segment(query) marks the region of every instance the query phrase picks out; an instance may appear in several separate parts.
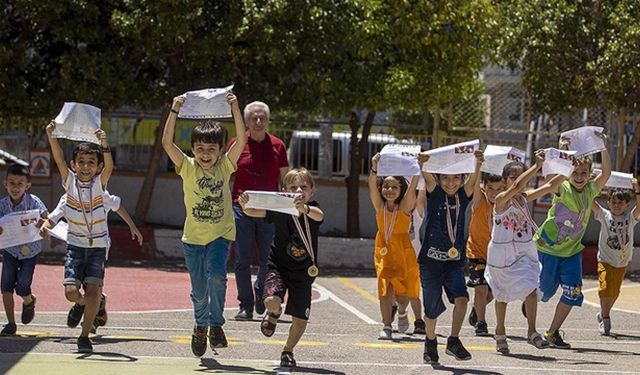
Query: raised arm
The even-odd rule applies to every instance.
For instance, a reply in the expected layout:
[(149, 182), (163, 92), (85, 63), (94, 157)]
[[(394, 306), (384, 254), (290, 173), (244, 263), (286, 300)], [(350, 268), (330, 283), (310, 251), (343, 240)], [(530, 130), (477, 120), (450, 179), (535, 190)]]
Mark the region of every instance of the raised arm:
[[(594, 181), (599, 192), (603, 189), (611, 174), (611, 162), (609, 153), (607, 147), (601, 152), (602, 162), (602, 173), (596, 177)], [(605, 133), (595, 132), (595, 134), (599, 136), (604, 142), (605, 146), (607, 145), (607, 137)]]
[(476, 209), (479, 205), (482, 200), (481, 198), (485, 196), (484, 195), (481, 184), (481, 178), (476, 178), (476, 182), (474, 185), (472, 203), (472, 209)]
[(64, 154), (60, 145), (57, 138), (55, 138), (52, 134), (55, 129), (56, 125), (54, 121), (51, 121), (46, 127), (46, 131), (49, 143), (50, 143), (52, 155), (60, 173), (63, 184), (66, 180), (68, 176), (69, 172), (66, 162), (64, 158)]
[(376, 153), (372, 158), (370, 172), (368, 178), (368, 182), (370, 199), (373, 205), (376, 212), (383, 209), (384, 203), (381, 196), (377, 186), (377, 174), (378, 162), (380, 158), (380, 154)]
[(495, 208), (496, 212), (502, 212), (505, 210), (506, 206), (511, 199), (523, 192), (531, 178), (535, 176), (537, 172), (542, 166), (545, 154), (543, 150), (537, 150), (535, 154), (536, 158), (536, 163), (518, 177), (510, 187), (505, 191), (497, 195), (496, 198)]
[(239, 157), (247, 142), (246, 128), (244, 122), (243, 117), (240, 111), (237, 99), (233, 92), (229, 91), (227, 94), (227, 101), (231, 107), (232, 115), (233, 115), (236, 135), (236, 140), (233, 145), (231, 145), (227, 152), (227, 156), (235, 166)]
[(429, 156), (426, 152), (420, 152), (418, 155), (418, 161), (423, 178), (425, 179), (426, 193), (432, 193), (438, 183), (432, 173), (422, 171), (423, 165), (428, 162)]
[(103, 169), (100, 175), (101, 183), (104, 189), (107, 184), (113, 171), (113, 161), (106, 134), (102, 129), (97, 129), (95, 134), (98, 138), (100, 142), (101, 151), (103, 155), (104, 163)]
[(635, 204), (636, 204), (632, 212), (632, 214), (636, 220), (640, 220), (640, 185), (637, 179), (633, 177), (632, 182), (633, 188), (635, 195)]
[(266, 210), (259, 209), (247, 208), (246, 205), (249, 201), (249, 195), (245, 192), (243, 192), (238, 198), (238, 202), (243, 210), (243, 211), (247, 216), (257, 218), (262, 218), (266, 217)]
[(419, 176), (413, 176), (406, 192), (400, 203), (400, 207), (406, 215), (410, 215), (413, 210), (415, 209), (416, 205), (416, 192), (418, 181)]
[(181, 168), (183, 161), (186, 156), (174, 142), (175, 126), (177, 115), (185, 100), (185, 96), (178, 96), (173, 99), (171, 110), (166, 121), (162, 137), (162, 144), (163, 148), (175, 166), (177, 171)]
[(126, 222), (128, 226), (129, 226), (132, 240), (137, 240), (137, 241), (141, 247), (143, 241), (143, 237), (141, 233), (135, 224), (127, 211), (122, 204), (115, 212)]
[(424, 189), (419, 189), (418, 191), (416, 203), (416, 210), (417, 208), (419, 216), (424, 216), (425, 205), (426, 199), (426, 190)]
[(484, 161), (483, 151), (479, 150), (475, 150), (474, 154), (476, 158), (475, 170), (473, 174), (471, 174), (467, 180), (464, 185), (465, 194), (469, 197), (474, 193), (475, 184), (480, 178), (480, 169), (482, 164)]
[(314, 221), (319, 222), (324, 219), (324, 213), (320, 208), (315, 206), (311, 206), (307, 204), (302, 202), (302, 196), (300, 196), (295, 202), (296, 207), (300, 215), (305, 214)]
[(528, 202), (535, 200), (547, 194), (557, 193), (560, 186), (568, 177), (558, 174), (539, 187), (538, 188), (527, 191), (524, 193)]

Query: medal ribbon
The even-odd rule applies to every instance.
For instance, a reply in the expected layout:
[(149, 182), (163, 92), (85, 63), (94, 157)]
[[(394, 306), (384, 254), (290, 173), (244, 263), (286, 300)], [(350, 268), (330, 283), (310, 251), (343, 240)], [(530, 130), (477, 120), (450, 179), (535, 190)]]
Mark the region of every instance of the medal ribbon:
[(76, 177), (76, 187), (78, 191), (78, 195), (84, 220), (87, 226), (87, 229), (89, 233), (89, 241), (92, 242), (93, 240), (92, 235), (92, 231), (94, 223), (93, 210), (93, 203), (92, 188), (94, 181), (93, 179), (89, 185), (89, 206), (91, 218), (91, 223), (90, 225), (86, 213), (84, 203), (82, 197), (82, 191), (78, 180)]
[(455, 226), (453, 225), (451, 216), (450, 211), (448, 195), (444, 198), (446, 199), (447, 223), (448, 235), (451, 242), (451, 246), (455, 248), (455, 242), (457, 235), (457, 226), (459, 218), (460, 204), (459, 197), (456, 192), (455, 198), (456, 206), (455, 204), (456, 214)]
[(616, 234), (617, 238), (619, 242), (620, 250), (624, 250), (624, 248), (626, 245), (628, 241), (628, 235), (625, 233), (628, 233), (628, 224), (626, 223), (630, 222), (627, 220), (630, 215), (625, 214), (624, 216), (623, 214), (623, 225), (619, 227), (615, 225), (616, 221), (616, 220), (614, 216), (612, 212), (611, 216), (614, 223), (614, 231)]
[(389, 246), (389, 238), (391, 237), (395, 223), (396, 219), (397, 211), (397, 205), (394, 205), (392, 216), (392, 218), (389, 226), (387, 228), (387, 208), (385, 203), (384, 209), (383, 220), (383, 224), (385, 236), (384, 241), (386, 246)]
[(309, 254), (312, 261), (313, 265), (315, 265), (315, 257), (312, 246), (311, 241), (311, 236), (310, 227), (308, 221), (307, 215), (303, 214), (305, 226), (306, 234), (302, 228), (298, 216), (292, 215), (297, 230), (301, 238), (306, 249)]

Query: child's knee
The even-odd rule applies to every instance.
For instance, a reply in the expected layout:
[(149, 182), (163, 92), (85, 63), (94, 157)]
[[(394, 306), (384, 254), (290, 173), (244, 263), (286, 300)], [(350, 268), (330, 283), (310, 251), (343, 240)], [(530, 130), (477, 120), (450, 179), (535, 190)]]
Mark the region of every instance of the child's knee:
[(468, 298), (466, 297), (458, 297), (454, 299), (454, 302), (455, 306), (460, 307), (466, 307), (468, 303)]
[(269, 311), (273, 311), (274, 312), (280, 310), (281, 305), (282, 301), (278, 296), (270, 296), (264, 299), (264, 303)]

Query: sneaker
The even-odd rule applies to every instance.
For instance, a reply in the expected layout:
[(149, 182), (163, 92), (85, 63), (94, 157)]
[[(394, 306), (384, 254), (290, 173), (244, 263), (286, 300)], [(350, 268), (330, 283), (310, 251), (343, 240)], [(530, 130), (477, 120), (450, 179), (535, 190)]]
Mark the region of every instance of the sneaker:
[(602, 318), (600, 311), (596, 316), (599, 328), (599, 331), (601, 335), (610, 336), (611, 322), (610, 318)]
[(562, 349), (570, 349), (571, 345), (570, 344), (565, 342), (560, 334), (558, 330), (552, 332), (548, 331), (544, 334), (544, 338), (548, 341), (551, 347)]
[(487, 336), (488, 334), (488, 330), (487, 323), (483, 321), (477, 321), (476, 325), (475, 326), (475, 335), (478, 336)]
[(426, 329), (425, 322), (421, 319), (416, 319), (414, 323), (414, 329), (413, 334), (426, 334)]
[(261, 315), (266, 311), (266, 308), (263, 299), (257, 296), (259, 296), (259, 294), (256, 294), (256, 301), (255, 299), (254, 307), (256, 314)]
[(32, 302), (29, 304), (23, 304), (22, 309), (21, 318), (22, 324), (26, 324), (30, 323), (33, 319), (35, 314), (36, 298), (33, 294), (32, 297)]
[(228, 346), (228, 344), (223, 328), (220, 326), (211, 326), (209, 333), (209, 342), (212, 349), (217, 348), (224, 348)]
[(94, 320), (93, 324), (98, 327), (106, 325), (108, 319), (108, 315), (106, 309), (106, 296), (107, 295), (103, 294), (102, 295), (98, 311)]
[(207, 332), (208, 326), (194, 326), (193, 332), (192, 336), (191, 347), (193, 353), (196, 357), (200, 357), (205, 354), (207, 346)]
[(398, 314), (398, 322), (397, 329), (399, 333), (404, 333), (408, 330), (410, 325), (408, 317), (408, 311), (404, 311), (406, 312), (403, 314)]
[(8, 336), (15, 335), (17, 330), (17, 327), (15, 323), (7, 323), (2, 330), (1, 332), (0, 330), (0, 336)]
[(85, 307), (76, 303), (76, 304), (73, 305), (69, 311), (67, 318), (67, 326), (70, 328), (75, 328), (80, 322), (84, 313), (84, 309)]
[(432, 340), (425, 338), (425, 348), (423, 354), (423, 359), (425, 364), (429, 364), (438, 365), (439, 363), (439, 357), (437, 347), (437, 338)]
[(92, 353), (93, 349), (91, 341), (88, 336), (80, 336), (77, 341), (78, 351), (78, 353)]
[(470, 360), (472, 357), (470, 353), (466, 349), (458, 337), (452, 337), (450, 336), (447, 341), (446, 350), (446, 354), (453, 356), (458, 360)]
[(477, 316), (476, 312), (475, 307), (472, 307), (468, 318), (468, 323), (473, 327), (475, 327), (476, 324), (478, 320), (477, 321)]
[(251, 321), (253, 318), (253, 313), (243, 308), (240, 308), (239, 312), (235, 315), (234, 319), (237, 321)]
[(392, 338), (392, 327), (390, 326), (384, 326), (382, 330), (379, 332), (379, 336), (378, 339), (381, 340), (391, 340)]
[(296, 367), (296, 362), (295, 360), (292, 352), (284, 351), (281, 354), (281, 358), (280, 367), (289, 367), (291, 368)]

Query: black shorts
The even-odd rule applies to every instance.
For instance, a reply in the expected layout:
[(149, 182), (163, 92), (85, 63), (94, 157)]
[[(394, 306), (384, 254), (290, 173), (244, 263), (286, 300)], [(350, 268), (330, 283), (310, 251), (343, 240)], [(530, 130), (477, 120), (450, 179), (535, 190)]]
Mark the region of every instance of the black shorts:
[(314, 279), (305, 277), (299, 280), (288, 278), (273, 270), (269, 270), (265, 278), (263, 290), (263, 299), (273, 296), (278, 296), (283, 302), (286, 293), (287, 295), (285, 314), (304, 320), (308, 320), (310, 313), (312, 285)]
[(467, 283), (467, 287), (474, 287), (482, 285), (488, 285), (485, 279), (484, 274), (486, 267), (486, 262), (484, 259), (476, 258), (468, 258), (468, 265), (469, 279)]

